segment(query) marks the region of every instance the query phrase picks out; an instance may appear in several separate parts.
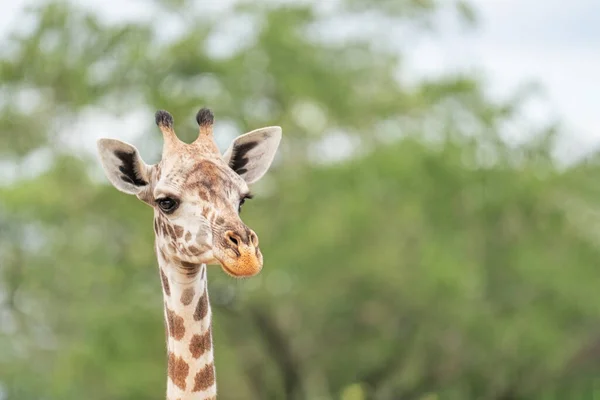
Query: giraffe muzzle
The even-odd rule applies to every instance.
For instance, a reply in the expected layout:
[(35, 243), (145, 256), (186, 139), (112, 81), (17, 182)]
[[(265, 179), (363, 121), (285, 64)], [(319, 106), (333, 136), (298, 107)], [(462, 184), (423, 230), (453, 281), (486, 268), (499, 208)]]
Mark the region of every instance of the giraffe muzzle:
[(215, 251), (215, 257), (220, 263), (226, 273), (236, 277), (248, 277), (256, 275), (261, 271), (263, 264), (263, 258), (258, 245), (258, 237), (254, 232), (248, 229), (242, 235), (235, 231), (229, 230), (224, 233), (224, 238), (221, 242), (224, 248), (220, 251)]

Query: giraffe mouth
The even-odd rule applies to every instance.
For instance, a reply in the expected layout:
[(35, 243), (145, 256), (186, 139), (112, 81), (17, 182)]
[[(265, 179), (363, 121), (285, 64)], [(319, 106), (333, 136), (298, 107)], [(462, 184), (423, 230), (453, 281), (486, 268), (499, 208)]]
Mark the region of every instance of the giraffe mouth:
[(221, 266), (224, 271), (229, 275), (236, 278), (244, 277), (244, 275), (239, 275), (232, 270), (228, 268), (225, 264), (221, 263), (220, 264)]
[(225, 273), (236, 278), (249, 277), (256, 275), (262, 270), (262, 254), (260, 257), (254, 256), (250, 256), (246, 254), (242, 254), (241, 256), (235, 259), (231, 258), (227, 259), (220, 258), (215, 256)]

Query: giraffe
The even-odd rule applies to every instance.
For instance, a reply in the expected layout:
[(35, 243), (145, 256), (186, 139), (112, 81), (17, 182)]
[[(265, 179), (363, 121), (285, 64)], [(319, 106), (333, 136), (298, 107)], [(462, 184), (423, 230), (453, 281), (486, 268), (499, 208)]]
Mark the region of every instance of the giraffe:
[(263, 265), (263, 258), (256, 233), (243, 223), (239, 215), (243, 203), (252, 197), (248, 186), (261, 178), (270, 167), (281, 139), (281, 127), (274, 126), (257, 129), (237, 137), (222, 156), (215, 144), (213, 134), (214, 115), (208, 108), (201, 108), (196, 115), (199, 131), (198, 138), (191, 144), (185, 143), (176, 136), (172, 115), (163, 109), (156, 112), (155, 121), (163, 135), (164, 141), (161, 161), (156, 164), (147, 166), (133, 145), (114, 139), (101, 138), (97, 143), (99, 157), (107, 178), (119, 191), (133, 195), (154, 209), (155, 249), (163, 295), (165, 327), (167, 340), (167, 400), (203, 400), (216, 399), (216, 385), (211, 323), (212, 316), (207, 287), (207, 265), (220, 265), (225, 272), (234, 277), (248, 277), (259, 273)]

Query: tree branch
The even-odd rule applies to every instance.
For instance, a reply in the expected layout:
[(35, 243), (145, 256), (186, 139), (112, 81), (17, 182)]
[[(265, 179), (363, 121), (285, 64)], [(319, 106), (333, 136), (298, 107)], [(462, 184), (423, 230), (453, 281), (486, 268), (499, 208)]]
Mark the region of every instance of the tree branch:
[(251, 307), (249, 309), (249, 314), (252, 319), (261, 332), (267, 348), (272, 358), (278, 365), (282, 375), (286, 398), (291, 399), (301, 395), (302, 386), (302, 376), (298, 368), (298, 363), (293, 355), (285, 336), (270, 317), (266, 311), (261, 307)]

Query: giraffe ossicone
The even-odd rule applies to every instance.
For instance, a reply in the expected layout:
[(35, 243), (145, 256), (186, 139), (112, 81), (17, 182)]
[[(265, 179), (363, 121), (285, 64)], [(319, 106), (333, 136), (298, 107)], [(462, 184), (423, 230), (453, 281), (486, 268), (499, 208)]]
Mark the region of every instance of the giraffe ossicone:
[(251, 196), (248, 185), (258, 181), (270, 167), (280, 142), (282, 129), (277, 126), (266, 127), (249, 132), (234, 139), (224, 154), (220, 153), (213, 139), (214, 114), (204, 107), (195, 115), (199, 128), (198, 138), (192, 143), (184, 143), (175, 134), (173, 117), (165, 110), (156, 111), (155, 121), (163, 135), (164, 143), (161, 162), (147, 166), (133, 145), (114, 139), (100, 139), (97, 144), (100, 159), (108, 179), (119, 191), (136, 196), (154, 209), (155, 247), (163, 293), (167, 343), (167, 400), (201, 400), (216, 399), (216, 386), (211, 327), (211, 311), (207, 287), (206, 267), (212, 264), (220, 265), (225, 272), (235, 277), (247, 277), (259, 273), (264, 263), (256, 233), (244, 224), (239, 215), (242, 204)]

